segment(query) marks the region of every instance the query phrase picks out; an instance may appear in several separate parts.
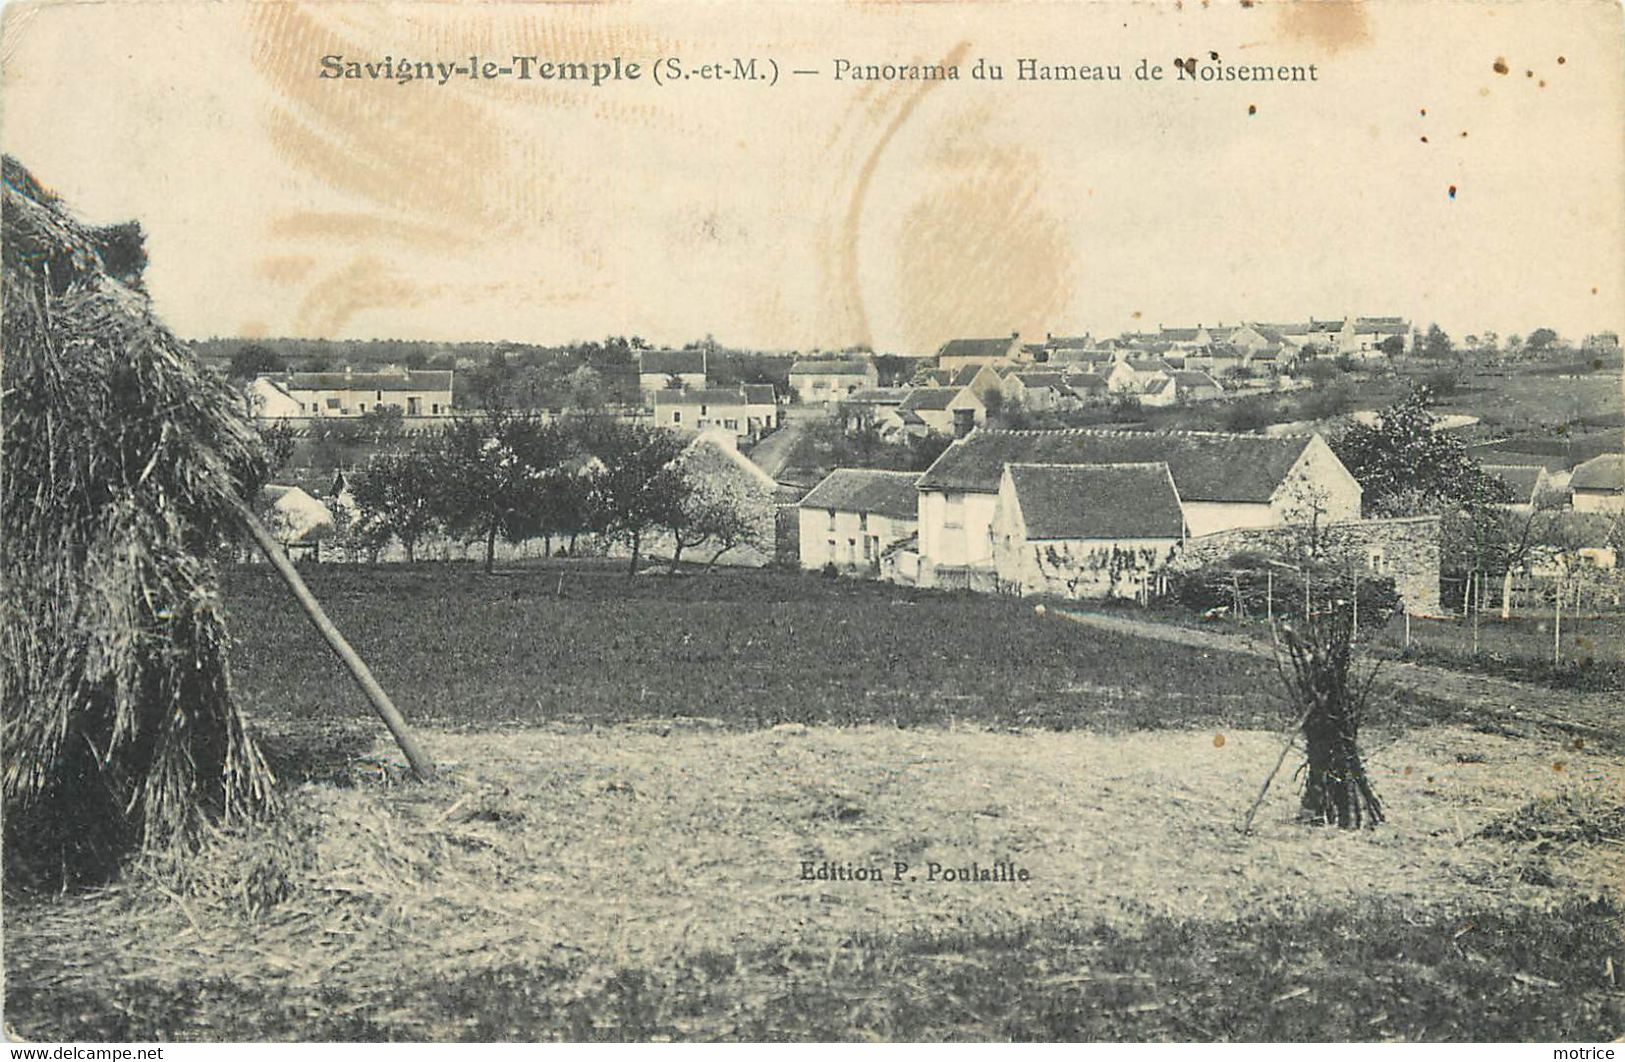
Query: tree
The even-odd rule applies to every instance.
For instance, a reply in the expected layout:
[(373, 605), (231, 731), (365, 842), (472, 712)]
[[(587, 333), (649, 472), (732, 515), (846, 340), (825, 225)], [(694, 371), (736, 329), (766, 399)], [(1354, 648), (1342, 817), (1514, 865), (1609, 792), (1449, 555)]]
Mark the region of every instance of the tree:
[(415, 561), (415, 546), (424, 536), (443, 526), (441, 499), (445, 470), (437, 455), (425, 450), (412, 450), (402, 453), (379, 453), (349, 477), (349, 489), (359, 511), (356, 533), (361, 539), (386, 541), (391, 535), (400, 541), (409, 563)]
[(1391, 357), (1397, 357), (1403, 354), (1405, 341), (1403, 336), (1396, 334), (1386, 337), (1378, 343), (1377, 347), (1383, 353)]
[(589, 411), (597, 410), (603, 407), (605, 401), (601, 374), (591, 366), (583, 364), (571, 371), (563, 381), (569, 392), (571, 407), (578, 410)]
[(714, 446), (691, 446), (677, 458), (676, 467), (686, 483), (686, 492), (677, 510), (678, 518), (670, 528), (674, 542), (673, 562), (679, 561), (683, 548), (705, 546), (712, 551), (705, 570), (710, 571), (727, 552), (747, 546), (764, 547), (772, 532), (774, 517), (774, 500), (771, 488), (756, 484)]
[(1456, 436), (1434, 431), (1434, 419), (1427, 409), (1431, 393), (1421, 386), (1405, 398), (1381, 411), (1374, 426), (1355, 422), (1329, 440), (1334, 452), (1362, 487), (1364, 509), (1367, 516), (1415, 515), (1442, 512), (1454, 506), (1473, 504), (1489, 498), (1507, 500), (1510, 494), (1503, 483), (1488, 476)]
[(295, 448), (296, 442), (292, 428), (284, 423), (256, 425), (265, 452), (267, 475), (273, 476), (286, 466), (292, 458)]
[(615, 421), (596, 426), (587, 447), (602, 465), (592, 476), (592, 493), (595, 522), (602, 531), (630, 547), (628, 576), (636, 575), (644, 536), (652, 529), (671, 526), (680, 521), (688, 487), (675, 462), (684, 445), (676, 435), (658, 428)]
[(548, 477), (573, 451), (573, 442), (562, 429), (532, 414), (496, 410), (454, 422), (444, 433), (445, 458), (440, 510), (449, 533), (467, 540), (483, 540), (485, 547), (484, 569), (488, 575), (494, 570), (494, 550), (499, 536), (514, 544), (539, 535), (544, 527), (544, 487)]
[(228, 377), (238, 380), (251, 380), (261, 373), (278, 373), (286, 371), (287, 366), (284, 358), (272, 349), (260, 344), (249, 344), (236, 351), (231, 358), (228, 370)]
[(1525, 349), (1532, 353), (1541, 353), (1547, 351), (1557, 344), (1558, 335), (1552, 328), (1542, 327), (1530, 332), (1525, 341)]
[(1434, 358), (1445, 358), (1451, 356), (1454, 351), (1454, 345), (1447, 334), (1435, 323), (1429, 326), (1423, 340), (1421, 353), (1423, 357)]

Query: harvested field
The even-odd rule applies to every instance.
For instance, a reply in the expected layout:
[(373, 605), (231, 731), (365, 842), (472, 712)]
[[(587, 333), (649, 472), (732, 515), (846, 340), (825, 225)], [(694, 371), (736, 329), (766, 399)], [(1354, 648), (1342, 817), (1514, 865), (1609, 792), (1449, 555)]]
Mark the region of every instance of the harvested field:
[[(736, 732), (699, 719), (607, 727), (426, 735), (446, 775), (432, 786), (391, 783), (401, 771), (381, 747), (333, 781), (300, 787), (273, 838), (225, 837), (188, 871), (133, 872), (105, 891), (13, 907), (8, 931), (9, 1019), (24, 1036), (53, 1039), (848, 1037), (1316, 1038), (1610, 1039), (1625, 1021), (1625, 998), (1605, 973), (1624, 962), (1618, 819), (1554, 844), (1565, 810), (1625, 804), (1621, 757), (1553, 739), (1513, 739), (1446, 727), (1372, 739), (1369, 764), (1393, 820), (1377, 831), (1343, 832), (1299, 826), (1291, 782), (1279, 780), (1248, 837), (1236, 828), (1282, 746), (1278, 732), (1016, 733), (971, 729), (805, 728)], [(801, 881), (802, 862), (891, 868), (900, 859), (918, 880), (882, 883)], [(965, 866), (1011, 860), (1031, 873), (1027, 882), (929, 883), (928, 865)]]

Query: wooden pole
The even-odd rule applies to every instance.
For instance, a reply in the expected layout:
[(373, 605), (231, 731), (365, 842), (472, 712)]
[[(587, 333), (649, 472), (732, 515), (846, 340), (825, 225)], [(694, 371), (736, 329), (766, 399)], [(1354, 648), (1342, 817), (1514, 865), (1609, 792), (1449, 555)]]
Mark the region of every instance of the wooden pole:
[(278, 543), (260, 519), (247, 506), (240, 506), (239, 512), (250, 534), (296, 598), (310, 620), (353, 676), (407, 758), (417, 779), (425, 781), (433, 777), (434, 767), (398, 710), (374, 677), (368, 667), (330, 620)]
[(1554, 596), (1554, 651), (1553, 658), (1554, 664), (1560, 664), (1561, 638), (1561, 605), (1562, 587), (1561, 576), (1559, 575), (1556, 582)]

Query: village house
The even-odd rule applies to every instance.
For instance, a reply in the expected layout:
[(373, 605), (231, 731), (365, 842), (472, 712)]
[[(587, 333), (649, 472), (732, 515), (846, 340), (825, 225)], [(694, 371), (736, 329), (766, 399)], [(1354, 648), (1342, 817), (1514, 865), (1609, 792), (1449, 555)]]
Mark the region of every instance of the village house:
[(278, 374), (260, 374), (248, 387), (248, 403), (255, 416), (267, 419), (298, 417), (358, 417), (376, 409), (394, 407), (410, 418), (451, 415), (453, 408), (453, 373), (449, 370), (408, 370), (356, 371), (347, 369), (336, 372), (297, 372)]
[(665, 390), (701, 390), (708, 386), (707, 354), (704, 349), (643, 351), (639, 353), (639, 390), (647, 402), (657, 392)]
[(991, 524), (993, 564), (1000, 586), (1024, 594), (1049, 594), (1073, 598), (1133, 596), (1145, 590), (1147, 577), (1170, 561), (1187, 535), (1182, 505), (1166, 462), (1088, 465), (1006, 464), (1001, 479)]
[(736, 439), (757, 438), (777, 428), (778, 410), (771, 385), (746, 385), (736, 388), (708, 388), (693, 390), (666, 389), (655, 392), (653, 398), (654, 422), (661, 427), (700, 430), (715, 428), (728, 432)]
[(1175, 369), (1160, 377), (1150, 380), (1140, 398), (1142, 405), (1153, 407), (1161, 407), (1211, 399), (1222, 396), (1223, 389), (1215, 379), (1207, 373), (1193, 370)]
[(1605, 454), (1575, 466), (1569, 485), (1572, 496), (1572, 507), (1577, 512), (1625, 513), (1625, 456), (1618, 454)]
[(1403, 342), (1410, 335), (1411, 327), (1409, 321), (1399, 317), (1356, 317), (1349, 328), (1352, 343), (1340, 352), (1365, 357), (1373, 357), (1382, 355), (1381, 345), (1386, 341), (1396, 337)]
[(930, 431), (940, 435), (955, 436), (967, 434), (973, 427), (986, 423), (986, 404), (968, 387), (915, 387), (899, 408), (899, 414), (911, 414), (923, 421)]
[(840, 401), (839, 411), (844, 431), (853, 432), (879, 426), (886, 414), (898, 409), (912, 389), (908, 387), (883, 387), (852, 392)]
[(1116, 358), (1113, 351), (1098, 349), (1062, 349), (1051, 351), (1047, 363), (1050, 368), (1066, 370), (1073, 369), (1104, 372)]
[(1109, 397), (1110, 389), (1107, 377), (1101, 373), (1086, 371), (1064, 371), (1063, 378), (1065, 383), (1080, 404), (1103, 401)]
[(804, 569), (819, 570), (830, 564), (841, 570), (879, 574), (885, 553), (892, 547), (910, 541), (916, 534), (917, 509), (916, 472), (842, 468), (833, 471), (800, 500), (798, 511), (800, 563)]
[(962, 339), (951, 339), (940, 347), (937, 354), (937, 364), (940, 369), (956, 372), (968, 365), (982, 365), (1013, 362), (1023, 360), (1024, 354), (1020, 340), (1019, 332), (1012, 332), (1008, 338)]
[(1034, 412), (1046, 412), (1076, 408), (1081, 403), (1062, 373), (1054, 371), (1034, 371), (1014, 371), (1006, 375), (1002, 395), (1005, 401), (1026, 410)]
[(919, 549), (925, 581), (936, 569), (991, 568), (992, 521), (1004, 466), (1010, 463), (1075, 465), (1165, 463), (1171, 472), (1190, 536), (1237, 528), (1359, 519), (1361, 487), (1319, 435), (1276, 437), (1193, 432), (1118, 432), (1098, 430), (996, 431), (981, 429), (954, 443), (919, 477)]
[(826, 403), (840, 400), (857, 391), (876, 388), (878, 384), (878, 372), (872, 360), (864, 357), (798, 359), (793, 363), (789, 372), (789, 386), (803, 403)]

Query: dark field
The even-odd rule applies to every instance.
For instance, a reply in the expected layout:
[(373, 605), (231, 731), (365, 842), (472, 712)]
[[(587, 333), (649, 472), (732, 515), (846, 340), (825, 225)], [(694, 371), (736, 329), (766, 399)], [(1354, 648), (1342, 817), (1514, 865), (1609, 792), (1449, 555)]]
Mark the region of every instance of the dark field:
[[(938, 725), (955, 721), (1050, 729), (1135, 729), (1221, 725), (1274, 728), (1282, 722), (1271, 663), (1237, 654), (1193, 650), (1095, 631), (1037, 616), (1030, 602), (982, 595), (918, 591), (887, 585), (770, 571), (628, 578), (618, 569), (578, 561), (481, 574), (477, 565), (308, 566), (304, 575), (320, 600), (409, 718), (439, 728), (474, 728), (559, 722), (599, 724), (683, 716), (714, 718), (745, 729), (782, 723)], [(251, 716), (267, 721), (348, 719), (367, 716), (366, 703), (280, 583), (266, 568), (242, 567), (228, 573), (225, 584), (237, 687)]]

